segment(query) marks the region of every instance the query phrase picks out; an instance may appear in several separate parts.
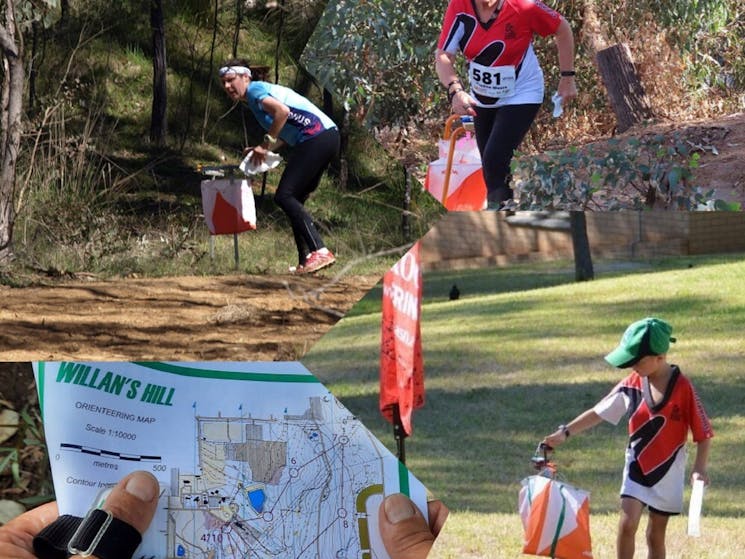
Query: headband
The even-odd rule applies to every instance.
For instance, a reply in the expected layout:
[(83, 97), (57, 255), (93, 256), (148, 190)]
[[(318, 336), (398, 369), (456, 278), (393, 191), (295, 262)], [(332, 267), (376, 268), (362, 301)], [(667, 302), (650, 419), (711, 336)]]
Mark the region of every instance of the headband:
[(242, 66), (225, 66), (220, 68), (218, 73), (219, 73), (220, 78), (229, 73), (246, 74), (250, 79), (252, 76), (251, 70), (248, 67)]

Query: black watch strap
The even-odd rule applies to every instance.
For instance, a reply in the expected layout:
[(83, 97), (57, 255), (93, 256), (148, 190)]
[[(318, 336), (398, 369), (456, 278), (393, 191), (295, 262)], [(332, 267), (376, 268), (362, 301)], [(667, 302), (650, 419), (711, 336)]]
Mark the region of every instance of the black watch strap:
[(65, 559), (76, 554), (86, 556), (94, 554), (100, 559), (130, 559), (142, 540), (140, 533), (129, 524), (113, 517), (109, 512), (99, 509), (93, 509), (83, 518), (65, 514), (41, 531), (33, 540), (34, 552), (39, 559)]

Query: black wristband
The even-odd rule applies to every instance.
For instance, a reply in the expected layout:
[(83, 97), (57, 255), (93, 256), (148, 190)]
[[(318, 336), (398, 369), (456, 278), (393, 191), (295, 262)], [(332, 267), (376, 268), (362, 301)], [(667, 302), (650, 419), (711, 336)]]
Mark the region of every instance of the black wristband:
[(446, 87), (449, 93), (451, 87), (455, 84), (461, 84), (461, 83), (460, 79), (457, 78), (448, 83)]
[(573, 70), (570, 70), (566, 71), (561, 71), (560, 74), (563, 77), (574, 77), (576, 74), (577, 73)]
[(66, 559), (73, 551), (93, 553), (101, 559), (130, 559), (142, 540), (141, 536), (137, 530), (127, 523), (115, 518), (109, 513), (100, 509), (93, 509), (83, 519), (65, 514), (42, 530), (33, 540), (33, 545), (36, 556), (42, 559)]

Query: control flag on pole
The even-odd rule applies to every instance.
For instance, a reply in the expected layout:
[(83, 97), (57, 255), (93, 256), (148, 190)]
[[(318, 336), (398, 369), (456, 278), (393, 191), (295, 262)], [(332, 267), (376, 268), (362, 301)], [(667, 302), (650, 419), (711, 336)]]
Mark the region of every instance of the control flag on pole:
[(221, 180), (206, 180), (201, 182), (202, 199), (204, 216), (211, 235), (234, 234), (256, 229), (256, 212), (251, 185), (247, 180), (223, 179)]
[(394, 424), (394, 434), (397, 426), (403, 432), (395, 434), (399, 444), (399, 459), (403, 462), (403, 438), (412, 433), (412, 411), (424, 405), (424, 380), (420, 325), (420, 320), (422, 289), (422, 275), (420, 265), (419, 242), (385, 274), (383, 281), (381, 353), (380, 384), (380, 411), (387, 420)]

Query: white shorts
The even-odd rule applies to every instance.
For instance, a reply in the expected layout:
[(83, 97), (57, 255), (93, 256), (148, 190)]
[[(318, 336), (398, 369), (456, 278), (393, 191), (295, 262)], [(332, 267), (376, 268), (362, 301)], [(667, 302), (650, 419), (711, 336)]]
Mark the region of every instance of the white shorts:
[(620, 495), (635, 498), (652, 509), (667, 514), (680, 514), (683, 510), (683, 493), (685, 482), (686, 451), (684, 446), (678, 452), (670, 469), (661, 479), (651, 486), (642, 485), (630, 479), (629, 472), (630, 465), (636, 455), (634, 449), (626, 448), (626, 457)]

